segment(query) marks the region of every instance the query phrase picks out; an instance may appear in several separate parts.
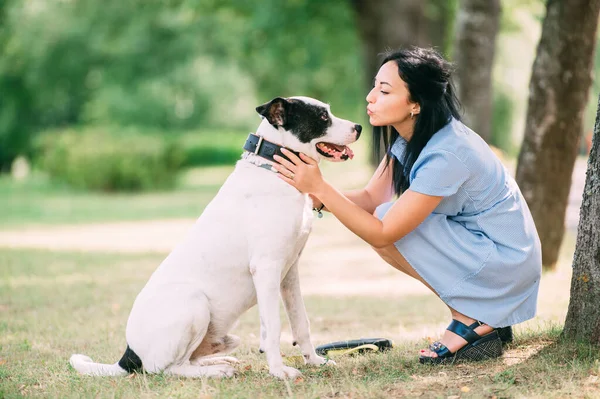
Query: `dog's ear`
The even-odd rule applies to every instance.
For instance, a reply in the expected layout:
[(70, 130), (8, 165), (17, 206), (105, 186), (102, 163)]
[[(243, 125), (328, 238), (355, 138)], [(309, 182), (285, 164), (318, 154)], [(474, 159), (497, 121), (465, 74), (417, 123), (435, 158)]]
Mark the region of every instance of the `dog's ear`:
[(277, 97), (269, 102), (259, 106), (256, 109), (257, 112), (268, 120), (270, 124), (275, 127), (282, 126), (286, 123), (287, 110), (289, 103), (287, 99), (279, 97)]

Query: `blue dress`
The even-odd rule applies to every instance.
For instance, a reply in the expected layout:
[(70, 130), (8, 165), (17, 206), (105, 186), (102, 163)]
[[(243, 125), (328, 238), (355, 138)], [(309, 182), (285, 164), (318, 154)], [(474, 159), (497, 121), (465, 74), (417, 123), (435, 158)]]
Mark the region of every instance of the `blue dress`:
[[(541, 270), (541, 245), (530, 211), (515, 181), (481, 137), (457, 120), (453, 120), (434, 134), (415, 162), (409, 176), (410, 190), (428, 195), (445, 197), (431, 215), (414, 230), (394, 244), (412, 267), (436, 292), (445, 303), (459, 312), (494, 327), (502, 327), (522, 322), (535, 317)], [(400, 136), (391, 147), (392, 154), (402, 161), (407, 142)], [(381, 220), (394, 202), (381, 204), (374, 212)]]

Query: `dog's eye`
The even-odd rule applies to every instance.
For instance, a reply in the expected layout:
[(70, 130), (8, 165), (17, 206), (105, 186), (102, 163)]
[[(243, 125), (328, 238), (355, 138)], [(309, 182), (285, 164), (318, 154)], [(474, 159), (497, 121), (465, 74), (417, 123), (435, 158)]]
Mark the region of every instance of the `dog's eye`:
[(325, 121), (326, 121), (330, 118), (329, 117), (327, 113), (323, 113), (321, 116), (321, 119)]

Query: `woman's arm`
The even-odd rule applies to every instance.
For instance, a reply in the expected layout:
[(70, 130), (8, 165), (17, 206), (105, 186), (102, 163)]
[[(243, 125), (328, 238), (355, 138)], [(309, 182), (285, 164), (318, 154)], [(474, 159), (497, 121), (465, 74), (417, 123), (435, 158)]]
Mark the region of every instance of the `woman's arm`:
[[(280, 173), (278, 176), (302, 192), (310, 193), (322, 200), (325, 205), (345, 226), (372, 246), (378, 248), (386, 247), (399, 240), (419, 225), (436, 208), (444, 197), (438, 196), (430, 196), (408, 190), (401, 195), (381, 221), (371, 213), (353, 202), (323, 179), (316, 161), (301, 153), (301, 159), (286, 150), (285, 154), (292, 162), (284, 160), (280, 157), (275, 159), (282, 164), (276, 167)], [(286, 176), (294, 176), (292, 179)]]
[(444, 197), (430, 196), (408, 190), (403, 193), (381, 220), (352, 202), (327, 182), (324, 182), (322, 188), (314, 193), (328, 208), (346, 227), (372, 246), (378, 248), (389, 246), (403, 237), (414, 229), (429, 216)]
[[(343, 192), (343, 195), (355, 204), (369, 213), (373, 214), (376, 208), (383, 203), (390, 201), (393, 197), (394, 193), (392, 185), (392, 159), (389, 160), (389, 166), (385, 170), (386, 162), (386, 158), (384, 158), (366, 186), (362, 189)], [(322, 203), (321, 199), (316, 196), (312, 195), (313, 199), (314, 207), (319, 208)], [(329, 211), (327, 207), (321, 209)]]

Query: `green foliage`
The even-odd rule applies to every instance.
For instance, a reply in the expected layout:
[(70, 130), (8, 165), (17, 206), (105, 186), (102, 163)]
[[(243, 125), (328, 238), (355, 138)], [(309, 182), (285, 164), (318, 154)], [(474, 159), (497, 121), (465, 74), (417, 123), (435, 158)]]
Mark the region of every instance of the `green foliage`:
[(125, 131), (119, 128), (96, 127), (82, 130), (69, 129), (58, 132), (48, 132), (40, 136), (38, 140), (39, 161), (43, 169), (53, 178), (77, 188), (108, 192), (117, 191), (136, 191), (169, 188), (174, 185), (177, 173), (180, 169), (184, 159), (183, 151), (174, 141), (158, 135), (142, 134), (134, 130)]
[(263, 0), (258, 7), (253, 1), (240, 0), (231, 1), (243, 31), (240, 38), (241, 56), (251, 75), (257, 83), (257, 89), (262, 102), (277, 96), (306, 95), (315, 97), (332, 104), (334, 110), (348, 118), (355, 117), (351, 113), (357, 112), (358, 107), (364, 105), (363, 80), (363, 69), (361, 65), (360, 52), (361, 44), (358, 37), (353, 9), (348, 1), (323, 1), (317, 0), (293, 1)]
[(273, 0), (262, 2), (235, 0), (223, 1), (196, 0), (150, 1), (94, 0), (24, 2), (20, 0), (0, 1), (0, 90), (3, 95), (0, 111), (0, 170), (6, 170), (16, 155), (30, 152), (30, 140), (36, 132), (69, 126), (116, 125), (157, 129), (166, 132), (212, 127), (252, 129), (255, 106), (276, 96), (305, 95), (316, 97), (330, 103), (337, 114), (352, 119), (363, 102), (360, 48), (351, 4), (346, 1), (320, 2), (315, 0), (282, 2)]
[(241, 157), (245, 141), (247, 137), (247, 133), (213, 130), (211, 131), (193, 131), (178, 135), (178, 141), (183, 149), (185, 156), (184, 166), (188, 167), (195, 166), (220, 165), (234, 165)]
[(546, 0), (501, 0), (502, 12), (500, 22), (501, 30), (504, 32), (518, 32), (521, 28), (522, 18), (514, 18), (520, 12), (526, 12), (534, 16), (535, 19), (542, 23), (546, 12)]

